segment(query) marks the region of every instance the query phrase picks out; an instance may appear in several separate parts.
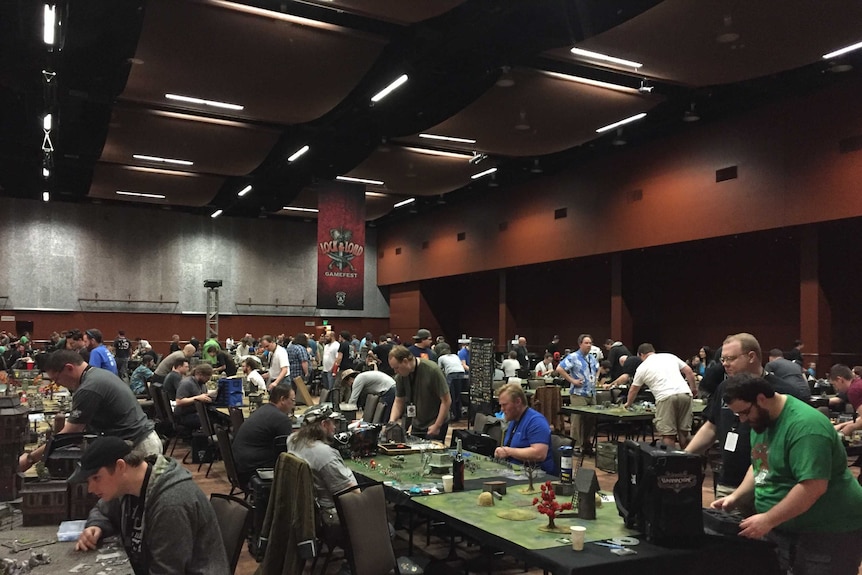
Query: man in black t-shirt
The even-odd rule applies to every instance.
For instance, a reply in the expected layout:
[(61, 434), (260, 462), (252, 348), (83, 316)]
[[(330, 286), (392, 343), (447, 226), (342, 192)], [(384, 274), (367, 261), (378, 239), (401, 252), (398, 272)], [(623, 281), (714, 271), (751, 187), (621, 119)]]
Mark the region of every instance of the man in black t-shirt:
[(114, 341), (114, 354), (117, 366), (118, 376), (124, 379), (126, 379), (128, 375), (128, 367), (131, 354), (131, 342), (127, 339), (123, 330), (120, 330), (117, 337)]
[(180, 358), (175, 358), (171, 371), (165, 378), (163, 384), (163, 390), (170, 401), (175, 401), (178, 388), (182, 379), (187, 376), (189, 369), (189, 361), (185, 356)]
[(277, 385), (270, 391), (269, 402), (254, 411), (239, 429), (232, 444), (235, 462), (241, 485), (246, 486), (257, 469), (274, 467), (279, 454), (286, 449), (286, 443), (276, 447), (274, 441), (277, 437), (289, 435), (293, 430), (293, 423), (289, 415), (295, 404), (295, 392), (289, 383), (282, 383)]

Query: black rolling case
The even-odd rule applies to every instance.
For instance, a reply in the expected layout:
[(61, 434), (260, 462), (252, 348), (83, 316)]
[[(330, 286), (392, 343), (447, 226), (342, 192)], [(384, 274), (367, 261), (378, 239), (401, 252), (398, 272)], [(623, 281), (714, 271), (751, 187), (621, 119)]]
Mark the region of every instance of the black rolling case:
[(263, 559), (264, 549), (259, 547), (259, 538), (261, 530), (265, 517), (272, 484), (272, 479), (262, 479), (258, 476), (254, 475), (249, 482), (251, 493), (250, 502), (253, 508), (253, 518), (251, 530), (249, 534), (248, 545), (249, 553), (259, 562)]

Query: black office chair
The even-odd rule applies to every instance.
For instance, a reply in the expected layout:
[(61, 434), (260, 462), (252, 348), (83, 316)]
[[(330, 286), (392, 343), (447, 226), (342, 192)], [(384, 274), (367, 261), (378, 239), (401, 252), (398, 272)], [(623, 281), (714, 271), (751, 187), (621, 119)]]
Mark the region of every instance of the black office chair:
[(229, 416), (231, 421), (231, 433), (235, 436), (244, 422), (245, 417), (240, 407), (233, 406), (228, 408), (229, 412)]
[(231, 575), (235, 572), (240, 553), (250, 527), (252, 509), (244, 500), (228, 495), (213, 493), (210, 497), (210, 502), (214, 510), (221, 533)]
[(238, 474), (233, 454), (231, 440), (227, 429), (220, 426), (216, 426), (216, 433), (217, 443), (220, 455), (225, 467), (226, 474), (231, 485), (231, 489), (229, 493), (231, 496), (237, 491), (242, 493), (244, 499), (247, 499), (249, 494), (248, 489), (248, 485), (243, 485)]
[[(209, 417), (209, 412), (203, 402), (195, 400), (194, 404), (200, 423), (200, 430), (206, 439), (207, 450), (210, 455), (210, 459), (208, 468), (205, 477), (208, 477), (214, 462), (219, 457), (217, 438), (212, 424)], [(198, 468), (199, 472), (205, 462), (202, 458)]]

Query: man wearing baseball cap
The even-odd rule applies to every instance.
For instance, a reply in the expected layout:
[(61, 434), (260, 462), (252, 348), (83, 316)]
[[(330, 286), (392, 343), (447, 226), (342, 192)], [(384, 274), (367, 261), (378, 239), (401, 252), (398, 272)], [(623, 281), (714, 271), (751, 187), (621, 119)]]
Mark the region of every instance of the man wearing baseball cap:
[(426, 329), (419, 329), (413, 337), (414, 343), (409, 349), (414, 356), (421, 359), (426, 359), (436, 363), (438, 358), (437, 354), (432, 349), (432, 344), (433, 340), (431, 332)]
[(87, 482), (89, 492), (99, 496), (99, 502), (91, 511), (76, 546), (79, 551), (94, 550), (103, 537), (119, 535), (135, 574), (227, 575), (229, 571), (226, 552), (213, 508), (193, 480), (190, 472), (173, 459), (158, 455), (144, 458), (119, 437), (98, 437), (86, 448), (76, 472), (69, 478), (69, 482)]
[(327, 406), (317, 406), (306, 411), (303, 417), (303, 426), (289, 437), (287, 443), (288, 452), (307, 461), (312, 471), (316, 497), (322, 522), (329, 529), (337, 530), (340, 523), (335, 508), (333, 494), (357, 484), (354, 474), (344, 463), (342, 456), (329, 443), (335, 435), (336, 421), (343, 419), (342, 415)]

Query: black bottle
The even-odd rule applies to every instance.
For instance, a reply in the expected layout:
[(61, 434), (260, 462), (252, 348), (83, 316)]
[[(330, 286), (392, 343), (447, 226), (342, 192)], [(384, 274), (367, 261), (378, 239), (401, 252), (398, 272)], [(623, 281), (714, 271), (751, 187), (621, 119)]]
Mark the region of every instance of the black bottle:
[(464, 460), (462, 450), (462, 442), (460, 438), (456, 438), (456, 446), (457, 450), (453, 464), (453, 491), (464, 491)]

